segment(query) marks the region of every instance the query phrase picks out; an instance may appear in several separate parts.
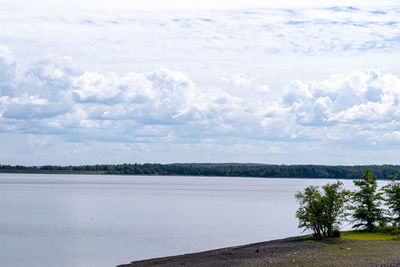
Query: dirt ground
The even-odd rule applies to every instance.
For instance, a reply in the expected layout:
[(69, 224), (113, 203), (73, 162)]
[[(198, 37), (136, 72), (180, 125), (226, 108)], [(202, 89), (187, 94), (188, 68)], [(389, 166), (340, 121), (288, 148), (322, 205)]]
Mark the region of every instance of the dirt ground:
[(289, 238), (246, 245), (226, 248), (190, 254), (139, 261), (128, 264), (119, 265), (118, 267), (149, 266), (161, 266), (165, 267), (174, 266), (192, 266), (196, 267), (227, 266), (318, 266), (400, 266), (400, 241), (355, 241), (351, 240), (335, 239), (319, 242), (312, 240), (306, 240), (301, 237), (292, 237)]

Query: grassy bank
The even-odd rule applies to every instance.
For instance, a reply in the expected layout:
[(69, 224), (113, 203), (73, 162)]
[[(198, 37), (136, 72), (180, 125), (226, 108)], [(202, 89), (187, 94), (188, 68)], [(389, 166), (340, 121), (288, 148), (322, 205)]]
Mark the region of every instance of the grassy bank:
[[(277, 264), (268, 264), (268, 266), (355, 266), (400, 266), (400, 241), (397, 236), (386, 233), (371, 233), (352, 231), (343, 232), (341, 238), (332, 238), (319, 241), (309, 239), (304, 242), (317, 242), (323, 246), (315, 249), (306, 250), (301, 253), (291, 255), (284, 261)], [(262, 266), (266, 264), (258, 264), (254, 263), (249, 266)]]
[(398, 240), (398, 237), (395, 235), (387, 233), (382, 233), (378, 232), (376, 233), (371, 233), (359, 231), (346, 231), (341, 233), (341, 239), (351, 240), (368, 241), (375, 240), (373, 241), (384, 240)]

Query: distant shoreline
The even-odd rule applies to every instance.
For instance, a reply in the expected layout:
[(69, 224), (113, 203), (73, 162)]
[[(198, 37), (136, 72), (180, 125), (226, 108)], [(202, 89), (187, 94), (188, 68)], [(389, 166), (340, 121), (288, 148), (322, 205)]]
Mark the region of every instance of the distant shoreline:
[(55, 171), (37, 170), (38, 171), (32, 170), (16, 170), (0, 169), (0, 174), (3, 173), (22, 174), (73, 174), (80, 175), (78, 174), (91, 175), (108, 175), (103, 172), (93, 172), (87, 171), (89, 172), (79, 171), (74, 172), (62, 171)]
[(331, 165), (279, 165), (265, 164), (243, 163), (183, 163), (167, 164), (147, 163), (145, 164), (114, 164), (69, 166), (56, 166), (52, 165), (38, 166), (20, 166), (0, 165), (0, 173), (31, 173), (54, 174), (85, 174), (108, 175), (143, 175), (148, 176), (152, 175), (163, 176), (195, 176), (218, 177), (249, 177), (272, 178), (294, 178), (325, 179), (356, 179), (360, 178), (366, 169), (370, 169), (379, 179), (389, 179), (400, 171), (400, 165), (357, 165), (353, 166)]

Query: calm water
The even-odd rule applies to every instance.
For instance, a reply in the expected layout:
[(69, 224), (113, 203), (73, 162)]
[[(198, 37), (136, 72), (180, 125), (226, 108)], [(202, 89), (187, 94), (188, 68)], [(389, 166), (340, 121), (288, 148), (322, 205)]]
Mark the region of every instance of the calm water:
[[(298, 207), (293, 194), (309, 185), (322, 185), (335, 180), (316, 179), (291, 179), (212, 177), (189, 177), (65, 175), (0, 174), (0, 262), (4, 266), (113, 266), (134, 260), (200, 251), (229, 246), (286, 237), (300, 234), (294, 214)], [(352, 188), (352, 181), (344, 181), (347, 188)]]

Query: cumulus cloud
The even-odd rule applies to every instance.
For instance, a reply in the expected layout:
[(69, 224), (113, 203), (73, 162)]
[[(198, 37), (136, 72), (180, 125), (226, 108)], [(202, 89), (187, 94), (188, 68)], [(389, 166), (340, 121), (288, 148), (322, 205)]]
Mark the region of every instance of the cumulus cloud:
[[(68, 67), (68, 62), (50, 57), (35, 64), (17, 79), (15, 75), (8, 78), (7, 90), (2, 91), (0, 98), (0, 114), (2, 129), (12, 129), (17, 132), (64, 135), (70, 138), (74, 135), (85, 139), (122, 140), (128, 142), (153, 142), (162, 140), (171, 141), (181, 136), (188, 142), (193, 142), (192, 137), (199, 140), (208, 136), (232, 133), (239, 129), (242, 118), (251, 116), (251, 109), (245, 107), (243, 100), (218, 89), (200, 89), (184, 73), (164, 68), (144, 73), (131, 72), (126, 74), (86, 72), (75, 74)], [(3, 72), (8, 73), (14, 71), (15, 62), (7, 65)], [(8, 63), (4, 55), (1, 60)]]
[(34, 10), (23, 1), (8, 1), (0, 11), (0, 69), (0, 131), (10, 140), (11, 135), (30, 135), (37, 139), (45, 137), (55, 140), (81, 143), (100, 142), (110, 150), (114, 147), (127, 152), (134, 143), (153, 147), (148, 154), (160, 143), (166, 159), (171, 147), (197, 147), (207, 144), (202, 151), (208, 151), (219, 146), (222, 156), (229, 148), (250, 156), (252, 150), (263, 151), (257, 159), (262, 162), (265, 154), (282, 155), (281, 162), (287, 162), (278, 147), (287, 152), (293, 147), (308, 151), (331, 144), (335, 148), (341, 144), (347, 147), (371, 145), (374, 149), (399, 144), (399, 81), (398, 62), (400, 42), (398, 17), (399, 11), (396, 1), (386, 0), (378, 7), (371, 1), (320, 1), (288, 1), (272, 3), (248, 3), (237, 1), (242, 8), (234, 8), (230, 5), (200, 1), (205, 8), (190, 8), (186, 11), (170, 9), (139, 10), (136, 2), (130, 5), (121, 0), (110, 8), (98, 3), (95, 9), (91, 0), (84, 4), (63, 0), (54, 4), (42, 0)]
[(342, 74), (334, 75), (328, 80), (317, 82), (304, 82), (296, 81), (289, 85), (284, 92), (282, 98), (282, 104), (295, 114), (298, 121), (305, 124), (310, 123), (326, 124), (329, 123), (345, 123), (382, 122), (396, 120), (400, 120), (399, 113), (400, 80), (397, 76), (389, 74), (382, 74), (376, 71), (365, 72), (359, 71), (355, 71), (349, 74)]
[[(24, 133), (61, 136), (68, 140), (78, 142), (85, 140), (130, 143), (195, 143), (200, 144), (212, 140), (220, 143), (230, 138), (237, 138), (241, 140), (258, 140), (288, 142), (319, 141), (348, 142), (355, 140), (373, 144), (384, 142), (398, 143), (400, 116), (400, 78), (392, 74), (383, 74), (374, 70), (368, 72), (360, 71), (332, 75), (329, 79), (318, 81), (293, 81), (287, 84), (280, 95), (273, 97), (268, 86), (252, 83), (250, 79), (244, 81), (243, 76), (225, 76), (233, 78), (226, 81), (240, 86), (246, 86), (246, 94), (239, 94), (216, 88), (199, 87), (184, 73), (174, 70), (163, 68), (141, 73), (129, 72), (125, 74), (89, 72), (76, 73), (70, 69), (70, 59), (49, 57), (33, 65), (22, 74), (16, 76), (16, 62), (5, 49), (0, 56), (3, 89), (0, 96), (0, 130), (4, 132)], [(269, 150), (274, 153), (283, 152), (274, 148)]]
[(106, 103), (109, 101), (111, 101), (120, 95), (121, 91), (116, 83), (118, 82), (119, 78), (116, 74), (112, 73), (108, 74), (107, 77), (101, 74), (92, 72), (85, 72), (80, 76), (73, 80), (73, 85), (75, 89), (74, 92), (78, 100), (84, 102), (95, 102)]

